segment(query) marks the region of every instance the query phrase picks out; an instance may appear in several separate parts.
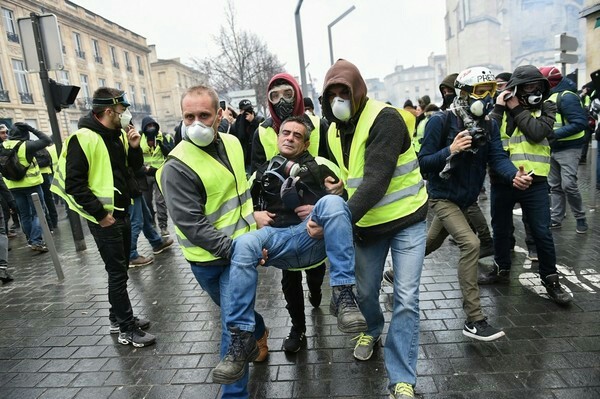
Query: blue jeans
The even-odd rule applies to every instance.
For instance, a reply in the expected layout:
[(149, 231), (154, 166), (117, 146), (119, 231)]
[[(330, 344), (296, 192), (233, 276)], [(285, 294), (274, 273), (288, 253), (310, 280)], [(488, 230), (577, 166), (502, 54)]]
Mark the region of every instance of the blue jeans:
[(144, 235), (154, 249), (162, 243), (162, 238), (154, 228), (153, 229), (151, 215), (148, 207), (142, 195), (137, 197), (133, 198), (133, 203), (129, 208), (131, 224), (131, 242), (130, 259), (135, 259), (140, 255), (137, 251), (137, 243), (140, 231), (143, 231)]
[[(192, 271), (202, 289), (206, 291), (215, 304), (221, 307), (221, 328), (222, 330), (220, 348), (220, 358), (224, 357), (231, 341), (231, 337), (225, 322), (225, 316), (229, 309), (230, 271), (230, 266), (203, 266), (190, 262)], [(249, 398), (249, 393), (247, 388), (249, 377), (248, 366), (246, 366), (246, 370), (243, 377), (234, 383), (222, 386), (222, 399), (242, 399)], [(264, 320), (260, 314), (255, 313), (256, 324), (255, 335), (256, 339), (260, 339), (264, 335), (265, 329)]]
[[(258, 276), (257, 266), (262, 258), (262, 250), (267, 248), (268, 256), (265, 266), (273, 266), (284, 270), (315, 265), (327, 256), (330, 263), (330, 286), (351, 285), (355, 284), (354, 267), (354, 250), (352, 236), (351, 214), (345, 201), (340, 196), (328, 195), (321, 198), (316, 204), (310, 216), (298, 225), (282, 228), (266, 227), (241, 235), (234, 240), (231, 259), (231, 274), (237, 277), (230, 282), (231, 308), (226, 320), (229, 327), (238, 327), (242, 330), (254, 331), (254, 306)], [(314, 239), (307, 234), (306, 225), (310, 218), (324, 228), (324, 239)]]
[(387, 254), (391, 250), (394, 277), (393, 310), (384, 350), (385, 365), (391, 386), (401, 381), (415, 385), (419, 342), (419, 288), (426, 244), (426, 222), (422, 221), (414, 224), (389, 237), (383, 237), (376, 241), (356, 244), (356, 282), (359, 307), (367, 322), (368, 328), (367, 334), (376, 338), (382, 334), (384, 326), (384, 318), (379, 301), (381, 282)]
[(495, 256), (494, 260), (501, 270), (511, 270), (511, 240), (513, 229), (512, 211), (515, 203), (520, 203), (524, 218), (529, 226), (537, 251), (540, 277), (543, 279), (548, 275), (557, 273), (555, 249), (552, 235), (550, 229), (550, 208), (547, 181), (534, 182), (528, 189), (522, 191), (505, 184), (492, 184), (491, 189), (491, 209)]
[(12, 189), (11, 192), (12, 193), (17, 205), (22, 229), (26, 236), (29, 244), (34, 245), (39, 245), (43, 243), (41, 227), (36, 212), (32, 197), (31, 196), (32, 193), (37, 193), (42, 204), (42, 208), (44, 208), (44, 199), (41, 185), (26, 188)]

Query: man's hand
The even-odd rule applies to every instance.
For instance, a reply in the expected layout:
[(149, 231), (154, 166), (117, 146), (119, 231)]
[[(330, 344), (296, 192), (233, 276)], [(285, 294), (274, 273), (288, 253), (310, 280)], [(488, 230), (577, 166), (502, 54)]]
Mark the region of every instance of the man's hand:
[[(517, 97), (513, 95), (512, 94), (512, 90), (505, 90), (497, 97), (496, 102), (496, 104), (507, 107), (507, 108), (512, 109), (518, 106), (519, 105), (519, 101)], [(509, 95), (513, 96), (507, 99)]]
[(311, 219), (309, 219), (306, 227), (308, 235), (312, 238), (318, 240), (323, 238), (324, 236), (324, 232), (323, 227), (319, 225)]
[(128, 140), (130, 147), (134, 148), (138, 148), (140, 146), (141, 136), (138, 132), (133, 125), (129, 125), (126, 132)]
[(313, 208), (314, 208), (314, 205), (302, 205), (294, 209), (294, 211), (301, 220), (303, 220), (311, 213)]
[(264, 266), (266, 263), (268, 259), (268, 250), (264, 248), (262, 250), (262, 257), (259, 261), (258, 265), (260, 266)]
[(454, 139), (450, 146), (450, 150), (452, 154), (458, 153), (468, 149), (471, 147), (472, 138), (466, 129), (457, 134)]
[(104, 227), (108, 227), (114, 224), (115, 223), (115, 219), (113, 218), (112, 214), (108, 213), (104, 218), (99, 221), (99, 225), (104, 228)]
[[(524, 166), (521, 165), (513, 180), (513, 186), (518, 189), (521, 190), (526, 190), (531, 184), (533, 180), (533, 179), (529, 173), (525, 172)], [(531, 173), (534, 171), (530, 172)]]
[(268, 212), (269, 211), (255, 211), (253, 214), (254, 218), (259, 229), (266, 226), (270, 225), (274, 222), (273, 218), (277, 215), (276, 214)]
[(342, 195), (343, 193), (343, 183), (341, 179), (337, 179), (331, 176), (329, 176), (324, 179), (324, 183), (326, 190), (327, 194), (338, 195)]

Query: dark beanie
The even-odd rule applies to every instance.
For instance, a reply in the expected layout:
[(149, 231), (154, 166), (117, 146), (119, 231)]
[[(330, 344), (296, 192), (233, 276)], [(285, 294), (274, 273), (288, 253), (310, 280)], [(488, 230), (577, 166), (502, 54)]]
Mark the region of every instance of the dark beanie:
[(450, 74), (444, 78), (440, 84), (440, 90), (442, 86), (448, 87), (454, 89), (454, 83), (458, 75), (458, 73), (452, 73), (454, 74)]
[(305, 109), (306, 108), (313, 108), (314, 110), (314, 104), (311, 98), (307, 97), (304, 97), (303, 101)]
[(414, 106), (411, 100), (409, 99), (404, 102), (403, 108), (405, 108), (409, 107), (414, 108)]
[(512, 75), (512, 73), (508, 72), (501, 72), (503, 73), (499, 73), (495, 78), (498, 80), (499, 79), (505, 82), (507, 82), (511, 79)]

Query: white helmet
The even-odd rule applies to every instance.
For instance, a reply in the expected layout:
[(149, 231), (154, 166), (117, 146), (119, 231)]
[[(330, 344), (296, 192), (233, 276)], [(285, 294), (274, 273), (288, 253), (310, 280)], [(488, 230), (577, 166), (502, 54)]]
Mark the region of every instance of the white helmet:
[[(471, 96), (475, 98), (482, 98), (487, 94), (491, 94), (492, 98), (496, 90), (496, 80), (494, 75), (489, 68), (477, 66), (466, 69), (461, 72), (457, 77), (454, 83), (454, 87), (466, 92)], [(493, 84), (493, 88), (490, 93), (486, 93), (476, 94), (476, 87), (482, 84)]]

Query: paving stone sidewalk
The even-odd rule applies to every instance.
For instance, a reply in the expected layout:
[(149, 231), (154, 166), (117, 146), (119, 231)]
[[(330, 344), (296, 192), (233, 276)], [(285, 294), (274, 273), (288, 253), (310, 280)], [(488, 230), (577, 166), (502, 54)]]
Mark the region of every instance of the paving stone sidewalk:
[[(36, 254), (26, 247), (23, 236), (10, 240), (9, 262), (15, 282), (0, 286), (0, 398), (149, 398), (210, 399), (219, 397), (219, 386), (211, 383), (210, 371), (218, 361), (220, 329), (218, 309), (198, 286), (178, 247), (156, 256), (152, 265), (130, 269), (129, 289), (135, 313), (153, 321), (149, 331), (157, 336), (157, 345), (139, 349), (118, 344), (116, 336), (109, 333), (106, 273), (91, 236), (86, 235), (87, 251), (75, 252), (67, 220), (63, 218), (54, 236), (66, 280), (58, 282), (49, 254)], [(426, 258), (421, 284), (421, 327), (417, 391), (422, 398), (457, 398), (600, 399), (600, 214), (588, 213), (589, 233), (575, 234), (575, 221), (568, 215), (561, 230), (553, 230), (562, 280), (575, 297), (571, 306), (561, 307), (549, 301), (533, 272), (537, 266), (526, 259), (521, 221), (516, 215), (517, 241), (510, 286), (481, 286), (482, 303), (492, 325), (505, 329), (506, 337), (491, 343), (476, 342), (461, 335), (464, 316), (456, 271), (458, 249), (446, 242), (442, 248)], [(295, 355), (286, 355), (280, 347), (291, 326), (280, 286), (281, 271), (273, 268), (262, 269), (256, 304), (271, 331), (269, 340), (270, 356), (267, 363), (251, 366), (251, 398), (387, 398), (387, 382), (381, 346), (370, 361), (360, 362), (352, 358), (353, 337), (337, 331), (335, 318), (329, 313), (328, 300), (331, 290), (324, 284), (323, 304), (316, 310), (307, 302), (307, 346)], [(383, 287), (380, 298), (381, 305), (391, 310), (391, 287)], [(142, 235), (139, 253), (150, 256), (152, 250)], [(584, 170), (580, 182), (587, 202), (589, 181)], [(489, 215), (489, 201), (480, 201), (485, 213)], [(482, 260), (482, 269), (491, 264), (491, 258)]]

